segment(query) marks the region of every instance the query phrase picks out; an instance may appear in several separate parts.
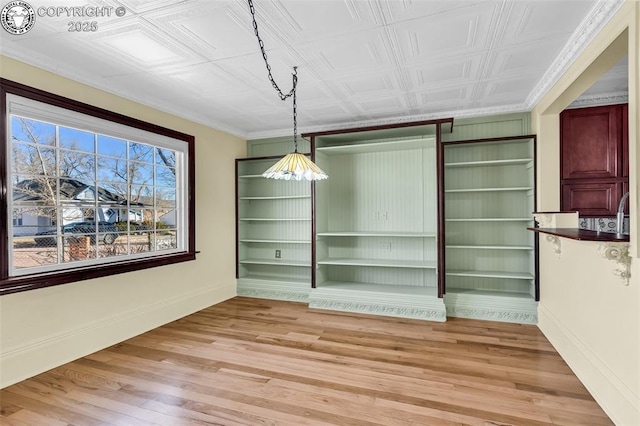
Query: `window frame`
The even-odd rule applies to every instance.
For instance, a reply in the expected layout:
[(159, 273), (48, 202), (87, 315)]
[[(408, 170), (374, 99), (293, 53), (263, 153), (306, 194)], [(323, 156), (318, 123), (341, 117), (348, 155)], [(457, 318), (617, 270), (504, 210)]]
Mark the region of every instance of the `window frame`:
[(7, 95), (14, 95), (111, 122), (111, 124), (126, 126), (185, 142), (187, 146), (187, 158), (185, 164), (187, 168), (186, 187), (183, 191), (187, 208), (185, 233), (187, 238), (185, 251), (174, 253), (160, 253), (152, 256), (136, 259), (117, 259), (111, 262), (79, 267), (72, 264), (66, 269), (23, 275), (10, 276), (9, 220), (12, 216), (9, 210), (10, 186), (10, 156), (4, 155), (0, 162), (0, 223), (4, 226), (0, 226), (0, 296), (8, 294), (63, 284), (188, 261), (195, 260), (196, 256), (195, 243), (195, 137), (190, 135), (117, 113), (5, 79), (0, 78), (0, 117), (2, 121), (0, 128), (0, 152), (4, 153), (8, 152), (9, 111), (7, 111)]

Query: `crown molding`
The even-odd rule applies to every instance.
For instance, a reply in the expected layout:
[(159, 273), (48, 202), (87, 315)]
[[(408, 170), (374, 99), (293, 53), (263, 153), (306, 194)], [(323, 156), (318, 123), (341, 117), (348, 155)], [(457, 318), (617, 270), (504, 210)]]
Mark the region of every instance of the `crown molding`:
[(617, 104), (628, 103), (629, 96), (627, 91), (624, 92), (619, 92), (603, 94), (586, 95), (578, 98), (567, 107), (567, 109), (571, 109), (595, 106), (613, 105)]
[(594, 38), (599, 31), (604, 27), (625, 2), (625, 0), (597, 0), (587, 15), (565, 45), (551, 65), (529, 95), (525, 103), (528, 111), (532, 110), (539, 101), (543, 97), (568, 69)]
[[(397, 117), (382, 117), (374, 119), (366, 120), (344, 122), (339, 124), (327, 124), (312, 126), (300, 126), (300, 122), (298, 129), (300, 134), (336, 130), (340, 130), (363, 127), (375, 126), (394, 125), (419, 121), (432, 120), (452, 117), (456, 119), (465, 118), (470, 118), (505, 114), (529, 112), (524, 104), (509, 105), (493, 107), (462, 110), (448, 110), (433, 112), (425, 114)], [(291, 127), (267, 131), (251, 132), (246, 135), (248, 140), (287, 136), (292, 133)]]

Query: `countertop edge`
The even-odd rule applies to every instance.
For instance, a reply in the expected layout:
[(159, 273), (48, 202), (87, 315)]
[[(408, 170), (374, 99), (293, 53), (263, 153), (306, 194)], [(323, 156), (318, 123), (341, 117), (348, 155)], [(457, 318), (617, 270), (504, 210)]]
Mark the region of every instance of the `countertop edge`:
[(575, 240), (584, 241), (609, 242), (618, 242), (622, 243), (631, 241), (628, 235), (626, 235), (621, 238), (614, 233), (600, 232), (575, 228), (538, 228), (528, 227), (527, 229), (531, 231), (546, 234), (562, 237)]

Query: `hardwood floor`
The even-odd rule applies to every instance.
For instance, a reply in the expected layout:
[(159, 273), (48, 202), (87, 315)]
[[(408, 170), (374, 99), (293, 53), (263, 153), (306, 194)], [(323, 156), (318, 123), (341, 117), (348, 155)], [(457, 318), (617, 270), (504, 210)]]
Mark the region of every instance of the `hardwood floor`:
[(545, 424), (598, 425), (613, 424), (535, 326), (449, 318), (447, 323), (440, 323), (315, 310), (304, 304), (245, 298), (235, 298), (65, 365), (0, 391), (0, 423), (4, 425), (207, 425), (430, 425), (453, 424), (490, 425), (541, 425)]

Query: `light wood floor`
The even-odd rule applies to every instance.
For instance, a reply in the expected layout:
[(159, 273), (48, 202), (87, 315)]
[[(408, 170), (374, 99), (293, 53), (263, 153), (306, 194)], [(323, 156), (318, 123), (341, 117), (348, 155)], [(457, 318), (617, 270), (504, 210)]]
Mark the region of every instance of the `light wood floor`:
[(494, 425), (540, 425), (544, 424), (607, 425), (612, 423), (536, 327), (520, 325), (450, 318), (447, 323), (440, 323), (313, 310), (304, 304), (244, 298), (235, 298), (0, 391), (0, 423), (4, 425), (170, 425), (281, 425), (429, 425), (452, 424)]

